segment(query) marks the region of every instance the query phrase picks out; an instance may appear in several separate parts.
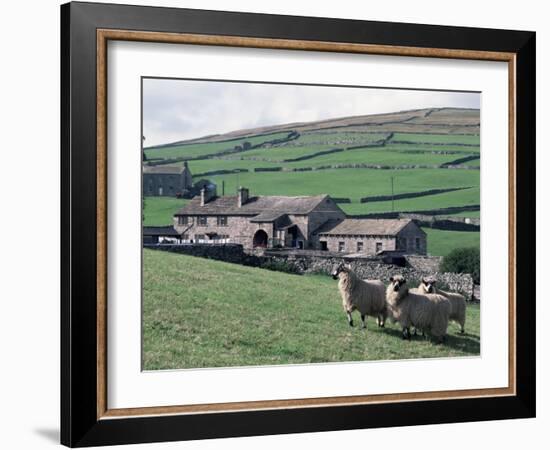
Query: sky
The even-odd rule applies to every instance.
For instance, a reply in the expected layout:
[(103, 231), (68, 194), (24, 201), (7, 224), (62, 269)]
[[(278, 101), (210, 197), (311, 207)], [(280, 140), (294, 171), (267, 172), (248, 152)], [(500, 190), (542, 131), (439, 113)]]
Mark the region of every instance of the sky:
[(143, 82), (143, 131), (146, 147), (213, 134), (220, 134), (241, 129), (295, 122), (303, 122), (357, 115), (373, 114), (431, 107), (455, 107), (480, 108), (480, 93), (473, 93), (364, 88), (248, 83), (145, 78)]

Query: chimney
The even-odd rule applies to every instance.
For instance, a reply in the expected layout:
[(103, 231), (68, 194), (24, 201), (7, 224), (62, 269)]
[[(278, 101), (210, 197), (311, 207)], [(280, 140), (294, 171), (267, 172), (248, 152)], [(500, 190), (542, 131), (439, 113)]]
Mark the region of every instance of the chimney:
[(240, 187), (238, 190), (238, 207), (241, 208), (248, 201), (249, 197), (249, 190), (248, 188)]
[(207, 197), (206, 190), (204, 187), (200, 190), (201, 202), (201, 206), (204, 206), (207, 201)]
[(200, 190), (201, 202), (201, 206), (203, 206), (214, 197), (216, 196), (216, 189), (215, 185), (211, 185), (204, 187)]

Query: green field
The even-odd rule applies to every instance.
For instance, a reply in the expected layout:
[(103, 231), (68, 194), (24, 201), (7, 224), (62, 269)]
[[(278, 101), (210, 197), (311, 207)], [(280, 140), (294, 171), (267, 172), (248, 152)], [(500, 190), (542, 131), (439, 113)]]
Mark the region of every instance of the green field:
[(424, 143), (433, 143), (456, 144), (470, 144), (479, 146), (480, 140), (479, 135), (462, 135), (440, 134), (403, 133), (395, 133), (391, 141), (400, 141)]
[(293, 145), (301, 145), (312, 144), (323, 142), (332, 145), (341, 146), (358, 145), (362, 143), (379, 141), (388, 137), (389, 133), (352, 133), (344, 131), (320, 132), (311, 131), (301, 134), (300, 138), (292, 142)]
[(209, 143), (188, 144), (177, 146), (171, 146), (145, 149), (146, 158), (159, 158), (164, 159), (186, 157), (190, 158), (200, 156), (217, 153), (225, 150), (232, 149), (236, 146), (248, 142), (252, 145), (256, 145), (271, 140), (284, 138), (288, 135), (287, 131), (282, 133), (275, 133), (232, 140)]
[(219, 187), (224, 180), (227, 192), (236, 192), (237, 177), (240, 185), (250, 188), (251, 193), (255, 195), (316, 195), (324, 193), (337, 197), (347, 197), (358, 201), (360, 197), (375, 195), (386, 195), (391, 194), (391, 177), (394, 177), (394, 193), (414, 192), (437, 188), (479, 186), (479, 170), (420, 169), (387, 170), (367, 169), (333, 169), (318, 171), (296, 172), (283, 172), (247, 173), (220, 175), (210, 177)]
[(145, 197), (145, 205), (143, 217), (143, 226), (156, 226), (169, 225), (173, 223), (172, 218), (173, 214), (188, 203), (189, 200), (179, 199), (167, 197)]
[[(457, 206), (475, 205), (478, 204), (480, 199), (478, 186), (467, 189), (432, 195), (406, 199), (394, 200), (394, 211), (418, 211)], [(384, 201), (381, 202), (341, 204), (340, 206), (347, 214), (363, 214), (367, 213), (391, 211), (392, 205), (392, 201)], [(472, 217), (467, 215), (469, 213), (458, 213), (457, 216)]]
[(423, 230), (427, 233), (428, 251), (429, 255), (445, 256), (451, 252), (454, 248), (467, 247), (471, 247), (480, 248), (480, 233), (473, 231), (450, 231), (434, 229), (423, 227)]
[(453, 214), (445, 214), (445, 216), (467, 217), (470, 218), (480, 218), (480, 211), (478, 210), (476, 211), (466, 211)]
[[(348, 214), (355, 215), (395, 211), (425, 211), (443, 208), (476, 205), (480, 203), (479, 187), (480, 183), (479, 158), (465, 163), (470, 169), (455, 169), (437, 168), (442, 165), (470, 155), (478, 155), (480, 150), (480, 134), (469, 134), (473, 128), (460, 128), (460, 124), (476, 116), (471, 110), (444, 109), (434, 111), (426, 116), (416, 115), (414, 121), (407, 122), (409, 127), (422, 126), (422, 132), (396, 132), (384, 146), (348, 149), (360, 145), (379, 144), (390, 136), (392, 124), (384, 124), (384, 130), (368, 123), (329, 129), (309, 128), (296, 139), (282, 143), (220, 156), (215, 155), (247, 142), (255, 145), (289, 136), (290, 129), (280, 128), (272, 133), (222, 141), (145, 149), (149, 158), (194, 158), (214, 154), (207, 159), (189, 160), (189, 166), (196, 179), (207, 178), (217, 184), (219, 196), (224, 182), (226, 196), (235, 194), (238, 186), (249, 187), (251, 195), (287, 195), (291, 196), (328, 194), (333, 197), (350, 198), (352, 203), (339, 205)], [(172, 223), (172, 216), (184, 202), (173, 199), (150, 198), (146, 202), (145, 225), (164, 225)], [(468, 189), (440, 194), (391, 201), (360, 203), (362, 197), (392, 194), (392, 177), (395, 194), (420, 192), (425, 190), (463, 187)], [(435, 233), (431, 247), (433, 254), (443, 254), (450, 248), (469, 244), (473, 235), (447, 231), (443, 240)], [(479, 210), (453, 214), (459, 217), (479, 217)], [(208, 174), (217, 171), (234, 171), (238, 169), (246, 172), (212, 175)], [(346, 150), (315, 156), (317, 152), (341, 148)], [(259, 168), (282, 168), (276, 172), (254, 172)], [(283, 160), (304, 157), (309, 158), (299, 161), (287, 162)], [(396, 113), (393, 118), (407, 118), (407, 114)], [(442, 121), (449, 121), (450, 126), (441, 128)], [(360, 165), (373, 165), (381, 168), (365, 168)], [(439, 124), (430, 128), (430, 123), (435, 120)], [(182, 165), (182, 161), (171, 165)], [(424, 131), (433, 129), (434, 133)]]
[[(291, 162), (282, 162), (282, 160), (305, 155), (311, 155), (317, 152), (309, 149), (295, 149), (285, 148), (284, 155), (278, 152), (283, 150), (268, 149), (254, 150), (255, 156), (249, 156), (248, 151), (224, 157), (190, 161), (189, 166), (192, 172), (197, 174), (219, 170), (246, 169), (253, 172), (254, 168), (277, 167), (298, 168), (345, 164), (365, 164), (397, 166), (402, 165), (440, 165), (474, 153), (474, 152), (452, 155), (425, 153), (414, 153), (390, 148), (366, 148), (349, 150), (317, 156), (306, 160)], [(466, 163), (473, 166), (479, 165), (479, 159)], [(181, 166), (183, 162), (170, 165)]]
[(349, 327), (342, 310), (336, 282), (327, 276), (300, 276), (151, 250), (143, 250), (143, 366), (144, 370), (261, 365), (407, 359), (480, 355), (480, 313), (478, 305), (467, 306), (466, 334), (460, 335), (456, 324), (450, 324), (446, 344), (437, 344), (429, 339), (415, 337), (410, 341), (402, 341), (399, 327), (388, 322), (386, 328), (378, 329), (373, 318), (368, 321), (368, 330)]
[(405, 152), (419, 152), (417, 151), (426, 152), (452, 152), (453, 154), (448, 155), (452, 160), (470, 154), (475, 154), (479, 153), (479, 146), (460, 146), (449, 144), (425, 143), (415, 143), (411, 144), (395, 143), (392, 139), (384, 148), (391, 150), (397, 150)]
[(317, 144), (319, 145), (301, 146), (288, 146), (268, 148), (260, 148), (242, 152), (235, 155), (235, 157), (242, 159), (266, 159), (279, 162), (288, 159), (312, 155), (318, 152), (329, 150), (335, 148), (335, 145)]

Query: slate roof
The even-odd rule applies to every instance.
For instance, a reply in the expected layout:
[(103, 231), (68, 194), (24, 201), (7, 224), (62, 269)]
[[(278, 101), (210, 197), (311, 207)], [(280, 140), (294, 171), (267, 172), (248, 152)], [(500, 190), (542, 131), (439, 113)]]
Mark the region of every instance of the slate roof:
[(143, 236), (171, 236), (178, 237), (181, 235), (171, 226), (143, 226)]
[(340, 221), (328, 221), (318, 229), (315, 233), (321, 235), (350, 235), (383, 236), (395, 236), (406, 226), (413, 221), (409, 219), (354, 219), (347, 218)]
[(269, 211), (264, 211), (250, 219), (251, 222), (260, 223), (273, 222), (287, 215), (288, 214), (278, 211), (273, 211), (267, 210)]
[(239, 215), (254, 216), (264, 213), (271, 213), (263, 217), (273, 217), (276, 213), (283, 214), (308, 214), (328, 196), (326, 195), (293, 197), (283, 196), (252, 196), (240, 209), (238, 206), (238, 196), (231, 196), (215, 197), (207, 202), (203, 207), (200, 203), (200, 196), (195, 197), (184, 207), (174, 215)]
[(158, 174), (166, 174), (177, 175), (181, 174), (184, 170), (184, 166), (165, 166), (159, 165), (161, 166), (143, 166), (143, 173)]

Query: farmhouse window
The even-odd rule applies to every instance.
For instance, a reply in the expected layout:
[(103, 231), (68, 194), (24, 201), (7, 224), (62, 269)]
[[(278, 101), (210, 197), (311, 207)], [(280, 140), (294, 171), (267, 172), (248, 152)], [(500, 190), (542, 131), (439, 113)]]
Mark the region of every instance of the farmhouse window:
[(227, 226), (227, 216), (217, 216), (217, 225), (220, 226)]
[(182, 241), (188, 241), (189, 239), (189, 234), (183, 234), (182, 237)]
[(195, 241), (198, 243), (200, 243), (204, 241), (205, 239), (205, 235), (203, 234), (198, 234), (196, 235), (195, 236)]
[(357, 252), (362, 252), (364, 247), (364, 243), (362, 242), (357, 242)]
[(207, 226), (207, 217), (205, 216), (198, 216), (197, 220), (198, 226)]
[(178, 219), (178, 225), (187, 225), (188, 223), (188, 216), (179, 216)]
[(377, 242), (376, 245), (376, 253), (380, 252), (381, 250), (382, 252), (383, 244), (381, 242)]
[(345, 249), (345, 242), (341, 241), (338, 244), (338, 250), (339, 252), (343, 252)]

